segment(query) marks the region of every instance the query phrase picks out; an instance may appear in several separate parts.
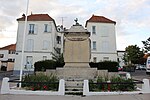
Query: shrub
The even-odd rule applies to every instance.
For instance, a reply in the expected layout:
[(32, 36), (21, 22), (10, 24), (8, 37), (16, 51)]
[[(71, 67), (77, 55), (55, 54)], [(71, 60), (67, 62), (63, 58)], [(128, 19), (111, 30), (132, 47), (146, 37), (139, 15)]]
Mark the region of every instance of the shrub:
[(46, 69), (56, 69), (56, 67), (63, 67), (65, 63), (63, 63), (51, 60), (43, 60), (45, 61), (41, 61), (35, 62), (34, 67), (35, 67), (34, 71), (46, 71)]
[(108, 70), (108, 72), (118, 72), (118, 68), (117, 65), (118, 67), (118, 62), (112, 61), (105, 61), (101, 62), (95, 63), (92, 62), (88, 64), (93, 68), (97, 68), (99, 70)]
[(34, 90), (58, 90), (58, 80), (56, 76), (50, 75), (48, 76), (43, 74), (39, 74), (37, 75), (27, 75), (23, 77), (22, 87), (26, 87), (27, 89)]

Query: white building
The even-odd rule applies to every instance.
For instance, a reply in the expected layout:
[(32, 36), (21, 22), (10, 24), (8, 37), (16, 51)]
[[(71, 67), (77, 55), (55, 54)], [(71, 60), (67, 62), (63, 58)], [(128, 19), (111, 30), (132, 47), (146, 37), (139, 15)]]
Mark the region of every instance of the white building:
[(13, 44), (0, 48), (0, 69), (8, 71), (13, 70), (14, 66), (15, 56), (16, 44)]
[(116, 43), (116, 39), (115, 26), (116, 22), (102, 16), (97, 16), (93, 15), (90, 19), (86, 21), (86, 25), (85, 25), (88, 31), (91, 32), (91, 37), (90, 35), (91, 43), (91, 61), (94, 62), (104, 61), (106, 60), (117, 61), (117, 56)]
[[(57, 48), (62, 51), (61, 49), (62, 47), (62, 37), (63, 37), (61, 33), (57, 32), (56, 24), (55, 23), (54, 19), (53, 19), (47, 14), (32, 14), (27, 17), (27, 32), (25, 35), (25, 41), (24, 46), (25, 44), (24, 55), (24, 62), (23, 60), (24, 65), (23, 68), (24, 72), (27, 71), (32, 71), (34, 70), (34, 66), (33, 66), (35, 62), (42, 60), (48, 59), (52, 59), (51, 51), (52, 52), (54, 52), (54, 47)], [(18, 23), (17, 39), (16, 50), (16, 57), (14, 70), (14, 74), (19, 74), (20, 67), (22, 66), (21, 63), (21, 59), (23, 40), (23, 34), (25, 22), (25, 15), (23, 15), (22, 18), (17, 19)]]
[[(27, 25), (27, 32), (25, 35), (25, 40), (24, 59), (24, 67), (23, 65), (24, 71), (33, 71), (34, 67), (34, 63), (38, 61), (48, 59), (52, 59), (51, 51), (52, 52), (54, 52), (54, 48), (59, 48), (62, 53), (63, 49), (63, 37), (64, 39), (63, 33), (57, 32), (59, 31), (63, 32), (63, 27), (61, 26), (56, 27), (55, 21), (47, 14), (32, 14), (27, 17), (28, 18)], [(90, 19), (86, 21), (86, 25), (85, 26), (89, 32), (91, 32), (90, 38), (91, 40), (91, 62), (97, 62), (106, 60), (117, 61), (116, 39), (115, 26), (116, 22), (102, 16), (97, 16), (93, 15)], [(17, 19), (18, 23), (17, 41), (16, 48), (16, 58), (15, 63), (14, 74), (19, 74), (20, 66), (22, 66), (21, 63), (21, 52), (23, 43), (23, 34), (25, 22), (25, 15), (21, 18)], [(29, 66), (28, 68), (25, 66)]]

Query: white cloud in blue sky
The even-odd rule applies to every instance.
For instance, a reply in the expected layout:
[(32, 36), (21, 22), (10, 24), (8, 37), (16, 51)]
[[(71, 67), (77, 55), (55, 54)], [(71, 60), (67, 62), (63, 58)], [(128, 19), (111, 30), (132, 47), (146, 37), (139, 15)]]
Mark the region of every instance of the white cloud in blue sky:
[[(64, 20), (64, 24), (68, 29), (74, 22), (74, 18), (79, 18), (79, 22), (85, 27), (85, 23), (92, 15), (93, 14), (106, 17), (117, 22), (116, 26), (117, 48), (123, 50), (126, 46), (130, 45), (134, 45), (136, 44), (141, 47), (142, 47), (142, 45), (141, 41), (146, 40), (150, 35), (150, 0), (29, 0), (30, 1), (29, 8), (29, 15), (32, 11), (33, 15), (35, 13), (46, 13), (50, 15), (51, 17), (55, 19), (57, 25), (62, 23), (61, 22), (61, 17), (65, 17)], [(0, 47), (3, 46), (16, 42), (17, 28), (17, 23), (16, 19), (20, 17), (24, 12), (25, 14), (26, 6), (26, 2), (27, 0), (0, 0)]]

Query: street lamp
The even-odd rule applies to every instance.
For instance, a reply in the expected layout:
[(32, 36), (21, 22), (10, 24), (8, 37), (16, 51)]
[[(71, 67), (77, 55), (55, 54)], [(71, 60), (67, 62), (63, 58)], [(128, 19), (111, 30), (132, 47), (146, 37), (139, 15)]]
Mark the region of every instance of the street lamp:
[[(25, 40), (25, 35), (27, 31), (26, 28), (27, 30), (27, 16), (28, 12), (29, 0), (27, 0), (27, 4), (25, 18), (25, 23), (24, 28), (23, 39), (22, 48), (21, 57), (21, 61), (20, 74), (20, 81), (21, 81), (22, 81), (23, 67), (24, 69), (23, 65), (24, 67), (24, 58), (23, 60), (24, 56), (24, 52)], [(19, 86), (20, 89), (21, 87), (21, 82), (20, 83)]]

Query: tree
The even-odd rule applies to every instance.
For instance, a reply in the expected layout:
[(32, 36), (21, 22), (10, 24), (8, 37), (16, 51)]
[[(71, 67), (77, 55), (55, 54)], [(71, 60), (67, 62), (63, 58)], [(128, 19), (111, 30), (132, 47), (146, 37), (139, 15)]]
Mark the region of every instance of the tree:
[(53, 59), (56, 63), (56, 66), (59, 67), (63, 67), (64, 66), (64, 62), (63, 53), (62, 54), (59, 48), (54, 48), (54, 53), (50, 53), (52, 54), (52, 61)]
[(145, 52), (146, 52), (150, 51), (150, 36), (146, 41), (142, 41), (143, 45), (144, 45)]
[(140, 52), (140, 48), (136, 45), (131, 45), (125, 48), (124, 61), (127, 62), (129, 63), (127, 64), (140, 64), (141, 61), (139, 61), (143, 58), (144, 54), (141, 50)]

